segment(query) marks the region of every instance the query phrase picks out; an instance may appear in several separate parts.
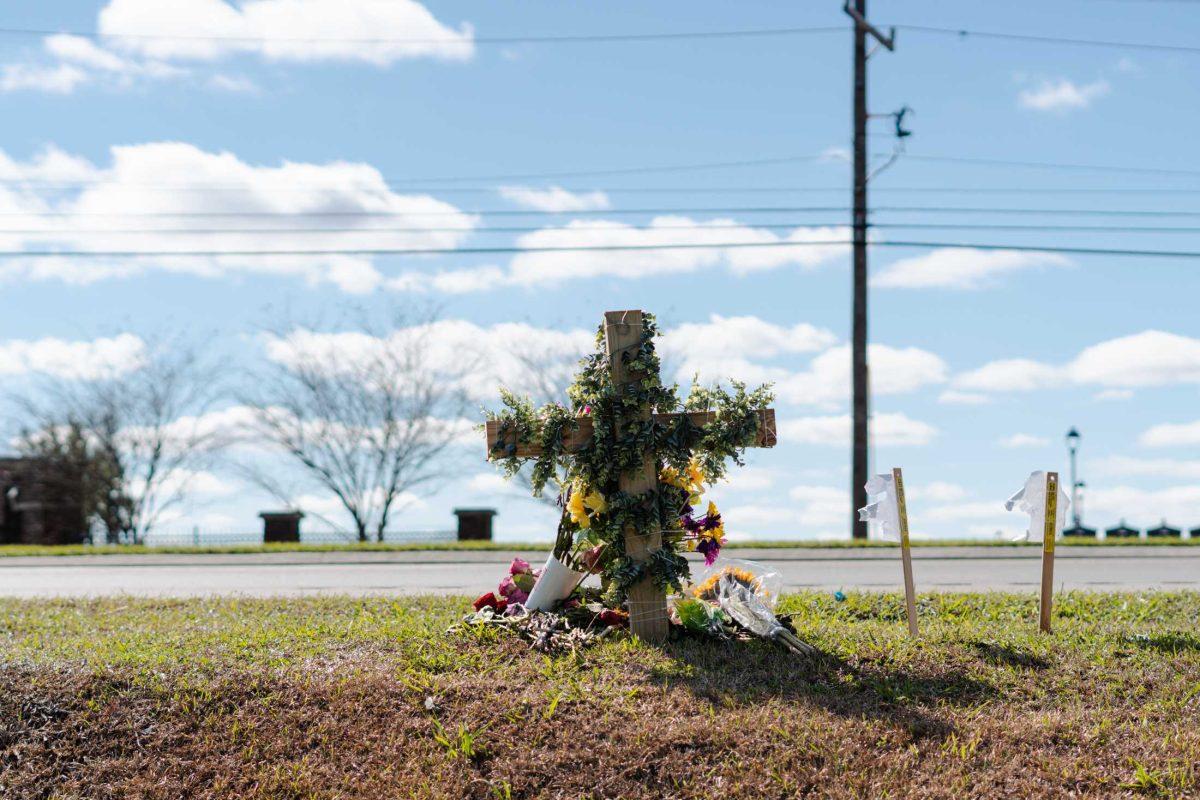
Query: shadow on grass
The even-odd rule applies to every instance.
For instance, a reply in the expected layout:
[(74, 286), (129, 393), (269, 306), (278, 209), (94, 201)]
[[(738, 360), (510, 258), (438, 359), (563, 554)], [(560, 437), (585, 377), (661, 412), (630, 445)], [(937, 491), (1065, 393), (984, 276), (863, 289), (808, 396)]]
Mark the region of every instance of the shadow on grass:
[(1143, 649), (1148, 649), (1171, 654), (1175, 654), (1183, 652), (1200, 652), (1200, 638), (1193, 634), (1181, 633), (1167, 633), (1154, 635), (1136, 635), (1128, 637), (1127, 641)]
[(991, 641), (978, 641), (969, 644), (983, 660), (995, 666), (1003, 666), (1035, 670), (1043, 670), (1051, 666), (1049, 661), (1020, 648)]
[(937, 712), (945, 705), (969, 705), (981, 702), (997, 694), (995, 687), (948, 667), (944, 672), (927, 673), (876, 664), (854, 665), (826, 652), (811, 658), (796, 656), (764, 642), (728, 642), (717, 644), (707, 641), (682, 640), (670, 643), (664, 652), (676, 661), (674, 668), (655, 668), (653, 677), (717, 703), (755, 706), (773, 698), (806, 703), (843, 717), (876, 719), (907, 731), (913, 739), (944, 739), (954, 732), (954, 726)]

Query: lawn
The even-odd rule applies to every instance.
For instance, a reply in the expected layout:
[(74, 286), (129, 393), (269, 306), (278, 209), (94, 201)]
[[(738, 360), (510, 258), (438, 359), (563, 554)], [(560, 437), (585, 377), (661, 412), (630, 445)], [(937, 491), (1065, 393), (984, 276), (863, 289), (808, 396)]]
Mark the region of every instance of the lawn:
[[(0, 557), (162, 554), (233, 554), (281, 552), (356, 552), (469, 551), (532, 551), (549, 552), (552, 542), (445, 541), (441, 542), (378, 542), (286, 543), (227, 545), (168, 545), (160, 546), (130, 545), (0, 545)], [(780, 540), (761, 539), (750, 541), (731, 541), (728, 547), (745, 549), (797, 548), (801, 549), (850, 548), (896, 548), (898, 544), (890, 541), (868, 540)], [(1132, 547), (1155, 546), (1200, 546), (1200, 538), (1158, 538), (1154, 539), (1114, 539), (1110, 540), (1072, 539), (1060, 542), (1058, 547)], [(912, 547), (1014, 547), (1031, 546), (1021, 542), (969, 539), (953, 539), (941, 540), (913, 539)]]
[(782, 604), (803, 636), (825, 653), (819, 660), (798, 660), (767, 644), (679, 640), (658, 649), (621, 637), (578, 654), (544, 657), (495, 629), (446, 634), (468, 605), (465, 599), (241, 601), (0, 601), (0, 796), (7, 798), (224, 798), (791, 797), (1192, 797), (1200, 788), (1200, 594), (1144, 594), (1068, 594), (1058, 599), (1054, 635), (1037, 635), (1035, 599), (1018, 595), (944, 594), (921, 597), (922, 638), (907, 638), (899, 595), (852, 594), (840, 602), (825, 594), (788, 595)]

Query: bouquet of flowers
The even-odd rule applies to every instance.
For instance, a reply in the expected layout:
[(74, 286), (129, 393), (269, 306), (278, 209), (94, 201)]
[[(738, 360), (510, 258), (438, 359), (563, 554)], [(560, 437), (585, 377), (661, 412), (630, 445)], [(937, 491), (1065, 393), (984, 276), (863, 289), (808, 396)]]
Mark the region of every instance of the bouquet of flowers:
[(810, 656), (817, 652), (812, 646), (802, 641), (774, 615), (774, 607), (778, 596), (779, 574), (752, 562), (736, 561), (720, 569), (710, 571), (702, 581), (690, 587), (684, 595), (675, 599), (672, 610), (676, 622), (686, 629), (696, 633), (726, 637), (736, 630), (743, 630), (756, 636), (780, 643), (793, 653)]

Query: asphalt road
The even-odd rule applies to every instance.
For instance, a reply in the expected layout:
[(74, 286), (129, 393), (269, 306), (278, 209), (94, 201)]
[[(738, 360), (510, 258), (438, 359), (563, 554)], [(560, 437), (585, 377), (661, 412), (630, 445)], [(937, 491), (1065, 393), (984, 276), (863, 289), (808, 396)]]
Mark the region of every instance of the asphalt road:
[[(320, 594), (379, 595), (418, 594), (476, 594), (494, 587), (514, 555), (520, 555), (536, 565), (545, 560), (545, 553), (441, 552), (313, 553), (279, 553), (244, 555), (112, 555), (57, 557), (0, 558), (0, 596), (33, 597), (85, 597), (123, 594), (156, 597), (181, 597), (214, 595), (289, 596)], [(1054, 581), (1057, 588), (1105, 591), (1147, 589), (1200, 590), (1200, 547), (1058, 548)], [(723, 556), (747, 558), (777, 568), (787, 590), (822, 589), (898, 590), (902, 581), (897, 549), (770, 549), (748, 550), (727, 549)], [(1036, 548), (947, 547), (914, 549), (914, 572), (918, 591), (1033, 590), (1040, 583), (1040, 550)]]

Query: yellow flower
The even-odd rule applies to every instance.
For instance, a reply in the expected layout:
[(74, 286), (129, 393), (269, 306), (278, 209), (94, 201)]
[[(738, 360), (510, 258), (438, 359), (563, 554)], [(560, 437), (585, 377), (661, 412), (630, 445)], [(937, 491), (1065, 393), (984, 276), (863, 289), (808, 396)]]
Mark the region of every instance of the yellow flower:
[(697, 493), (701, 492), (704, 484), (707, 479), (697, 460), (694, 456), (689, 462), (687, 469), (688, 478)]
[(598, 515), (604, 513), (607, 509), (607, 504), (605, 498), (597, 491), (593, 490), (583, 497), (583, 504), (591, 511), (593, 515)]
[(659, 478), (660, 482), (683, 489), (687, 487), (685, 482), (677, 470), (670, 466), (664, 466), (660, 473)]
[(577, 481), (572, 486), (571, 493), (566, 509), (572, 520), (581, 528), (586, 529), (590, 528), (592, 519), (608, 510), (605, 498), (597, 491), (593, 490), (589, 491), (581, 482)]
[(573, 491), (567, 504), (566, 509), (570, 516), (572, 521), (580, 527), (585, 529), (590, 528), (590, 519), (584, 506), (584, 498), (581, 492)]

